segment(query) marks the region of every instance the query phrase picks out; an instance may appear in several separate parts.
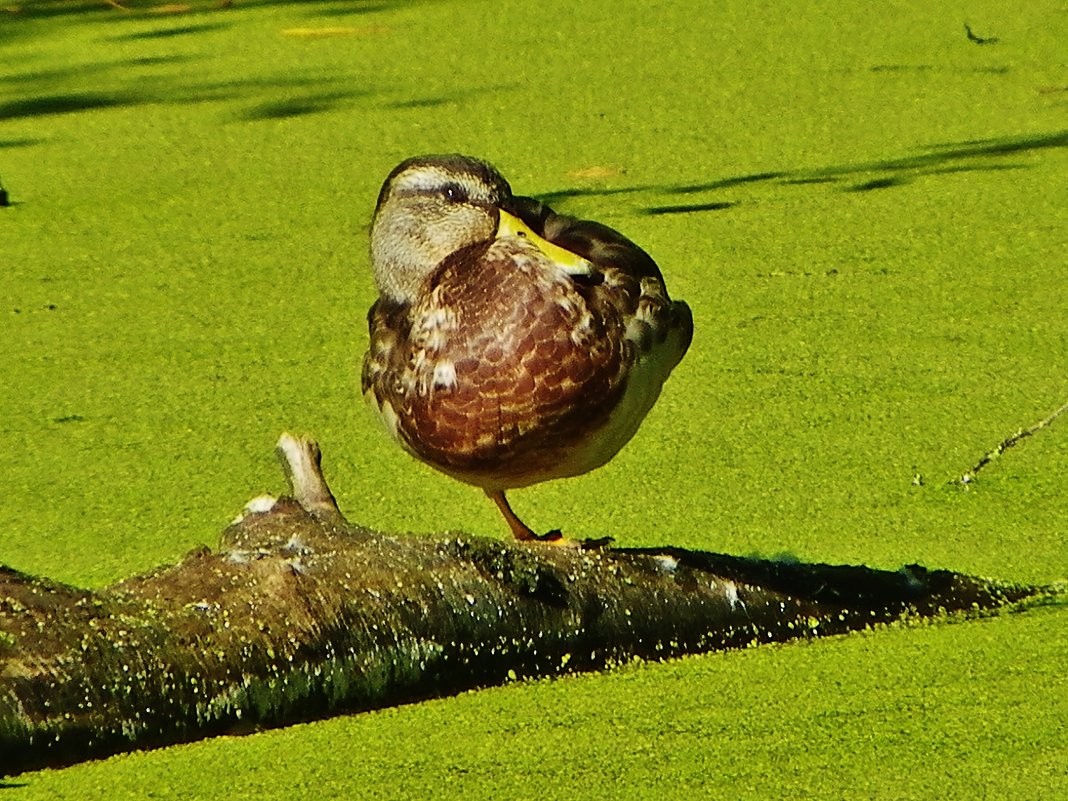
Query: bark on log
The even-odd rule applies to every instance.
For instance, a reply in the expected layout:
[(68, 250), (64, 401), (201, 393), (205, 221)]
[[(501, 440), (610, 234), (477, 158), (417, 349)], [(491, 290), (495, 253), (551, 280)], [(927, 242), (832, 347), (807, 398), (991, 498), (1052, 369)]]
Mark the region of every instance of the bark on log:
[(981, 613), (1064, 594), (1062, 589), (1008, 584), (910, 565), (895, 573), (856, 567), (774, 562), (677, 549), (582, 549), (499, 541), (469, 536), (392, 536), (347, 523), (320, 474), (315, 443), (283, 436), (279, 448), (294, 497), (263, 505), (223, 532), (219, 550), (197, 549), (179, 563), (93, 593), (0, 567), (0, 775), (210, 736), (285, 724), (424, 698), (524, 677), (593, 670), (623, 662), (842, 633), (898, 620)]

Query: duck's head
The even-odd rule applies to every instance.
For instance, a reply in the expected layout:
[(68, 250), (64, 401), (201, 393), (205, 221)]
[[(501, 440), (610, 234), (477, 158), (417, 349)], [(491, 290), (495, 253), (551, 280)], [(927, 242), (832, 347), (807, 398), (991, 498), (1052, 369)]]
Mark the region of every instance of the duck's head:
[(371, 261), (378, 290), (383, 298), (399, 303), (410, 303), (415, 300), (425, 280), (446, 257), (464, 247), (493, 239), (498, 233), (501, 206), (511, 198), (511, 190), (505, 179), (487, 162), (460, 155), (432, 155), (412, 158), (401, 163), (390, 173), (381, 190), (371, 224)]

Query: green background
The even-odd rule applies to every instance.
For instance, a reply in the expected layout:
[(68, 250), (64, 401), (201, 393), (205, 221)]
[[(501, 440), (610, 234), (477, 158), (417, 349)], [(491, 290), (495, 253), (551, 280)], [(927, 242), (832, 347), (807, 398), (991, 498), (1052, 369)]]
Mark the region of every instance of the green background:
[[(250, 496), (285, 486), (271, 449), (282, 429), (313, 433), (324, 447), (327, 476), (351, 520), (389, 530), (461, 530), (506, 537), (496, 509), (477, 492), (412, 461), (381, 432), (357, 393), (372, 288), (366, 228), (381, 181), (399, 160), (417, 153), (459, 151), (492, 160), (517, 190), (617, 228), (648, 250), (695, 315), (696, 340), (633, 443), (594, 474), (512, 493), (515, 509), (537, 529), (736, 553), (894, 568), (908, 562), (1019, 581), (1052, 582), (1068, 576), (1068, 419), (1053, 422), (983, 469), (968, 489), (954, 482), (988, 450), (1068, 402), (1068, 16), (1063, 3), (777, 3), (259, 2), (227, 8), (113, 9), (102, 3), (29, 3), (0, 10), (0, 178), (14, 203), (0, 215), (0, 563), (81, 585), (102, 586), (210, 543)], [(222, 738), (9, 779), (0, 801), (55, 798), (724, 798), (1026, 799), (1068, 797), (1068, 629), (1062, 608), (975, 622), (891, 630), (507, 687), (239, 738)], [(997, 42), (970, 42), (963, 25)]]

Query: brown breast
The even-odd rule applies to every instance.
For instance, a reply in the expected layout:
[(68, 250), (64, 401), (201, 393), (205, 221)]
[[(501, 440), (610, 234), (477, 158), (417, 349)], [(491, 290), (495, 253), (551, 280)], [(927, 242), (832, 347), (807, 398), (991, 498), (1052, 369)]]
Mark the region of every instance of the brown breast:
[(622, 311), (591, 297), (591, 291), (547, 267), (536, 248), (521, 240), (503, 239), (457, 252), (438, 269), (421, 301), (414, 306), (388, 308), (379, 302), (370, 312), (371, 347), (364, 365), (364, 391), (396, 414), (396, 435), (418, 457), (469, 483), (519, 486), (552, 477), (553, 468), (605, 421), (625, 389), (627, 370), (636, 357), (634, 344), (627, 339)]

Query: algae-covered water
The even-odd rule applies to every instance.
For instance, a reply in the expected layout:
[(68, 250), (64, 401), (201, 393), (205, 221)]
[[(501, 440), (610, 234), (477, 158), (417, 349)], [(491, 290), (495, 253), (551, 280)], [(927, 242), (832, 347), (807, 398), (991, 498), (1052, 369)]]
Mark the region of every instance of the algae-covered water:
[[(438, 2), (237, 2), (227, 8), (32, 1), (0, 10), (0, 180), (12, 203), (0, 211), (0, 564), (97, 587), (209, 543), (250, 496), (284, 486), (271, 449), (282, 429), (313, 432), (324, 446), (327, 476), (351, 520), (388, 530), (507, 532), (482, 495), (413, 462), (383, 435), (358, 398), (358, 367), (373, 290), (366, 252), (366, 225), (383, 176), (404, 156), (458, 150), (494, 161), (517, 191), (618, 228), (658, 259), (672, 292), (694, 308), (696, 341), (636, 439), (608, 466), (585, 477), (514, 492), (513, 505), (536, 528), (650, 544), (893, 568), (907, 562), (1032, 583), (1068, 577), (1068, 414), (1022, 439), (963, 485), (957, 480), (1003, 440), (1045, 419), (1068, 400), (1068, 18), (1061, 3), (765, 4)], [(235, 739), (225, 738), (18, 777), (3, 799), (74, 798), (729, 798), (1035, 799), (1068, 796), (1068, 618), (1056, 608), (967, 624), (886, 631), (503, 688)]]

